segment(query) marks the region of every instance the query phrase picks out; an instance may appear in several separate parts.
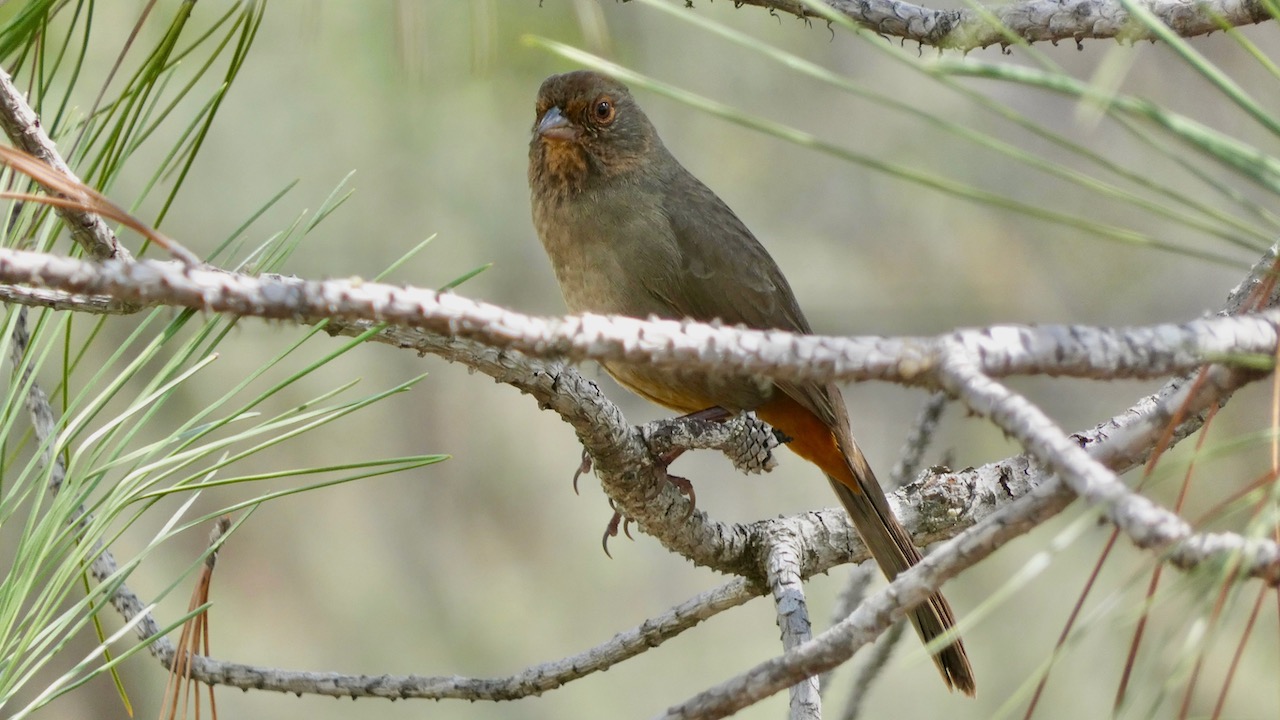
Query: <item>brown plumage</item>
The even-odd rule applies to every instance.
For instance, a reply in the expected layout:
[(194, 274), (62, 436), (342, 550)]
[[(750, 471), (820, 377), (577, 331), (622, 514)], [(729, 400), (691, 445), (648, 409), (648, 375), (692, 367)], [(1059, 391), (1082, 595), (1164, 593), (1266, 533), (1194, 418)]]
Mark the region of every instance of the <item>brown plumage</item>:
[[(811, 333), (790, 287), (772, 258), (732, 211), (670, 154), (624, 85), (595, 73), (580, 71), (547, 78), (538, 94), (529, 168), (534, 223), (553, 266), (569, 311), (720, 322)], [(876, 478), (852, 436), (842, 395), (834, 384), (775, 383), (748, 377), (606, 363), (605, 368), (624, 386), (642, 396), (685, 414), (717, 406), (734, 413), (749, 410), (792, 439), (789, 448), (822, 469), (877, 563), (890, 579), (919, 561), (920, 554), (892, 512)], [(948, 685), (972, 696), (975, 689), (973, 672), (959, 638), (933, 656)], [(926, 643), (948, 631), (955, 623), (951, 608), (939, 593), (912, 611), (911, 620)]]

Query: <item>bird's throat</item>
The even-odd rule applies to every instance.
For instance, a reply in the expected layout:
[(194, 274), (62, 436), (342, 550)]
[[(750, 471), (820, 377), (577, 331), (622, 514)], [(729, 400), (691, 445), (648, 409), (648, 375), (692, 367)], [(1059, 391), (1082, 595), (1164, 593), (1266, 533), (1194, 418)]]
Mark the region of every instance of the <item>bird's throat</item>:
[(540, 139), (541, 147), (541, 156), (540, 171), (544, 176), (538, 185), (545, 188), (574, 193), (582, 190), (590, 170), (586, 152), (581, 146), (574, 142), (552, 139)]

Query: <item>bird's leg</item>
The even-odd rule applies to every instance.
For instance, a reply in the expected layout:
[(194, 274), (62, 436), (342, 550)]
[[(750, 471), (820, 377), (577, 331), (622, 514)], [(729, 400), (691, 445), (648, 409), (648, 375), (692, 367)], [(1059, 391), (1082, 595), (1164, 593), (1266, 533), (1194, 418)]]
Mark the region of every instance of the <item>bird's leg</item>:
[[(668, 468), (686, 450), (682, 448), (677, 448), (661, 455), (657, 460), (658, 469), (663, 473), (665, 480), (689, 500), (689, 507), (683, 519), (688, 520), (696, 509), (696, 494), (692, 484), (688, 479), (669, 473)], [(733, 417), (733, 413), (719, 406), (712, 406), (677, 418), (719, 423), (727, 421)]]
[[(676, 420), (692, 420), (719, 423), (725, 422), (733, 417), (733, 413), (719, 406), (714, 406), (677, 417)], [(665, 466), (669, 465), (685, 452), (685, 448), (676, 448), (661, 455), (658, 459), (659, 464)]]

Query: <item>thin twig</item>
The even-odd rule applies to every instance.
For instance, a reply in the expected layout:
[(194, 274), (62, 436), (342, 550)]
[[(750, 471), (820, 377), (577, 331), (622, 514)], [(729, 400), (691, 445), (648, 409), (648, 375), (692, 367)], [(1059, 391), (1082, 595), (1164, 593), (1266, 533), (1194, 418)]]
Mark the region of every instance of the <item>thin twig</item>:
[(942, 414), (950, 400), (945, 392), (934, 392), (927, 400), (914, 420), (904, 441), (904, 445), (898, 454), (898, 459), (890, 472), (886, 485), (887, 489), (896, 489), (905, 483), (918, 472), (926, 450), (931, 444)]
[[(196, 719), (200, 716), (198, 689), (193, 682), (191, 667), (193, 659), (199, 655), (211, 655), (208, 606), (213, 574), (224, 537), (232, 525), (230, 516), (224, 515), (216, 520), (208, 541), (209, 550), (197, 579), (188, 607), (189, 617), (183, 626), (170, 667), (169, 677), (161, 707), (168, 708), (168, 717), (172, 720), (178, 718), (178, 703), (184, 700), (182, 717), (186, 717), (192, 694), (196, 695)], [(213, 685), (208, 685), (208, 691), (211, 713), (216, 720), (217, 714)]]
[[(47, 395), (35, 380), (32, 367), (26, 360), (30, 338), (26, 325), (26, 308), (18, 312), (13, 329), (10, 358), (19, 387), (26, 387), (24, 400), (46, 467), (50, 467), (48, 484), (50, 493), (57, 495), (62, 488), (66, 475), (66, 467), (55, 443), (57, 419)], [(149, 652), (167, 666), (173, 654), (173, 645), (165, 638), (159, 636), (159, 627), (143, 602), (122, 582), (118, 582), (110, 597), (111, 604), (126, 621), (135, 622), (134, 630), (141, 639), (151, 641), (148, 647)], [(91, 543), (89, 573), (100, 583), (110, 582), (118, 569), (114, 556), (98, 539)], [(81, 505), (73, 511), (68, 521), (81, 530), (90, 524), (94, 518)]]
[(901, 621), (892, 626), (872, 647), (864, 664), (859, 669), (850, 685), (847, 702), (841, 716), (841, 720), (856, 720), (861, 714), (866, 698), (875, 682), (882, 677), (894, 650), (900, 646), (900, 641), (908, 625)]
[(192, 676), (203, 682), (242, 688), (338, 697), (378, 697), (395, 700), (415, 697), (436, 699), (453, 698), (473, 700), (509, 700), (541, 694), (571, 681), (609, 668), (618, 663), (645, 652), (720, 612), (740, 605), (762, 594), (765, 589), (760, 585), (738, 578), (697, 596), (616, 636), (607, 642), (566, 658), (530, 667), (514, 675), (492, 678), (470, 678), (455, 676), (380, 675), (376, 676), (285, 670), (224, 662), (199, 656), (192, 665)]
[[(64, 161), (22, 93), (13, 83), (9, 73), (0, 68), (0, 126), (15, 146), (44, 164), (65, 179), (79, 185), (84, 185)], [(95, 212), (72, 206), (54, 208), (69, 228), (73, 238), (93, 257), (99, 260), (113, 259), (128, 261), (132, 257), (127, 248), (121, 245), (102, 217)]]
[[(816, 513), (758, 523), (751, 528), (713, 523), (702, 519), (677, 525), (670, 519), (682, 498), (651, 503), (647, 487), (639, 478), (654, 480), (648, 447), (594, 386), (569, 369), (463, 339), (402, 328), (388, 328), (375, 338), (398, 346), (442, 355), (480, 369), (531, 394), (572, 423), (603, 471), (601, 477), (612, 497), (631, 503), (639, 513), (651, 512), (641, 523), (665, 544), (686, 549), (702, 563), (745, 574), (759, 572), (749, 553), (762, 531), (774, 522), (800, 523), (802, 577), (866, 555), (850, 531), (842, 512)], [(238, 303), (249, 297), (276, 300), (273, 291), (285, 293), (279, 307), (294, 307), (291, 293), (339, 290), (331, 307), (352, 307), (347, 301), (371, 285), (346, 282), (337, 285), (253, 279), (209, 270), (185, 268), (174, 274), (172, 263), (142, 262), (127, 266), (109, 263), (99, 265), (35, 256), (31, 267), (45, 271), (62, 268), (63, 292), (94, 293), (110, 287), (97, 285), (105, 275), (134, 282), (135, 299), (152, 300), (149, 291), (172, 302), (173, 291), (190, 302), (249, 315), (253, 304), (235, 304), (222, 308), (219, 303)], [(1010, 471), (997, 465), (940, 481), (930, 477), (904, 490), (902, 496), (938, 489), (967, 492), (972, 505), (950, 506), (943, 521), (932, 524), (932, 533), (942, 536), (983, 518), (984, 533), (968, 534), (966, 542), (989, 543), (1006, 536), (991, 533), (989, 522), (1002, 521), (1001, 532), (1020, 533), (1061, 509), (1073, 496), (1053, 479), (1036, 491), (1035, 483), (1044, 477), (1029, 466)], [(192, 675), (208, 682), (224, 682), (240, 686), (346, 695), (363, 693), (400, 697), (420, 690), (433, 696), (473, 696), (478, 687), (490, 697), (510, 697), (510, 684), (494, 689), (489, 681), (446, 681), (417, 678), (418, 684), (327, 674), (278, 672), (203, 661), (195, 663)], [(1143, 404), (1084, 439), (1092, 451), (1117, 470), (1142, 461), (1170, 414), (1166, 402), (1182, 403), (1181, 386), (1175, 385), (1160, 399)], [(1048, 357), (1048, 343), (1054, 338), (1089, 336), (1076, 330), (1040, 334), (1043, 329), (1009, 328), (945, 338), (961, 349), (948, 351), (969, 354), (975, 348), (991, 351), (971, 355), (997, 371), (1021, 370)], [(1250, 337), (1260, 349), (1266, 329), (1274, 330), (1267, 316), (1245, 320), (1210, 320), (1194, 326), (1163, 326), (1155, 333), (1162, 342), (1199, 328), (1214, 337), (1195, 347), (1256, 347), (1237, 340)], [(1261, 550), (1247, 571), (1269, 577), (1272, 545), (1253, 545), (1234, 535), (1193, 536), (1182, 543), (1172, 558), (1183, 566), (1242, 550)], [(479, 304), (435, 296), (437, 314), (432, 321), (450, 330), (450, 322), (468, 332), (516, 336), (514, 328), (471, 326), (481, 319), (468, 314)], [(1254, 375), (1223, 369), (1207, 387), (1206, 395), (1220, 400)], [(868, 640), (881, 630), (858, 611), (850, 619)], [(371, 326), (364, 322), (330, 321), (330, 329), (341, 333), (364, 332)], [(904, 582), (938, 583), (932, 564), (918, 575), (904, 575)], [(400, 317), (422, 316), (423, 307), (379, 306)], [(1019, 512), (995, 509), (1026, 490), (1032, 493), (1018, 503)], [(893, 586), (897, 602), (909, 602), (911, 586)], [(708, 326), (674, 324), (705, 339)], [(15, 253), (0, 253), (0, 270), (10, 269)], [(962, 550), (966, 563), (981, 556), (980, 549)], [(27, 274), (23, 279), (31, 283), (58, 275)], [(498, 320), (525, 317), (498, 308)], [(539, 692), (539, 684), (523, 685), (525, 692)], [(1065, 361), (1079, 368), (1080, 358), (1070, 355)], [(732, 345), (720, 348), (732, 360)], [(961, 565), (937, 565), (958, 572)], [(392, 292), (393, 299), (404, 300), (405, 294)], [(904, 521), (911, 528), (909, 511), (903, 513)], [(880, 611), (892, 613), (881, 599)], [(792, 343), (804, 340), (793, 336), (785, 339)], [(545, 352), (560, 348), (555, 345), (541, 348)], [(919, 592), (926, 594), (936, 588), (936, 584)], [(769, 340), (768, 333), (752, 340)], [(1002, 352), (1014, 346), (1019, 352)], [(882, 362), (873, 356), (867, 363)], [(907, 354), (915, 360), (926, 356)]]
[[(845, 584), (835, 598), (831, 615), (831, 624), (835, 624), (849, 616), (861, 603), (875, 578), (881, 577), (881, 571), (873, 559), (852, 565), (849, 569)], [(825, 696), (830, 688), (833, 670), (828, 670), (819, 676), (819, 691)]]
[(1111, 521), (1139, 547), (1168, 554), (1168, 561), (1182, 567), (1198, 564), (1206, 552), (1216, 554), (1218, 550), (1229, 545), (1249, 558), (1250, 574), (1258, 573), (1272, 583), (1280, 579), (1280, 551), (1275, 543), (1209, 533), (1195, 534), (1186, 521), (1147, 498), (1133, 492), (1117, 479), (1116, 474), (1090, 456), (1078, 442), (1067, 435), (1041, 410), (1025, 398), (985, 376), (960, 353), (952, 353), (942, 373), (943, 380), (955, 394), (973, 410), (987, 417), (1051, 469), (1082, 499), (1092, 505), (1099, 505)]
[[(812, 629), (800, 569), (798, 554), (801, 544), (795, 536), (782, 531), (783, 526), (775, 526), (779, 531), (767, 535), (764, 563), (769, 586), (774, 602), (784, 651), (790, 650), (812, 639)], [(817, 676), (803, 680), (790, 688), (790, 720), (820, 720), (822, 709)]]
[[(896, 490), (916, 474), (936, 430), (941, 416), (949, 400), (945, 393), (936, 392), (931, 394), (909, 429), (902, 448), (885, 484), (886, 490)], [(877, 644), (867, 663), (856, 677), (850, 692), (850, 700), (843, 713), (843, 717), (851, 719), (857, 716), (861, 701), (885, 666), (901, 634), (901, 624), (892, 629), (883, 641)], [(841, 621), (860, 604), (870, 583), (879, 575), (879, 568), (873, 563), (864, 563), (851, 569), (845, 585), (836, 600), (832, 617), (832, 623)], [(823, 693), (828, 689), (831, 672), (820, 676), (820, 687)]]

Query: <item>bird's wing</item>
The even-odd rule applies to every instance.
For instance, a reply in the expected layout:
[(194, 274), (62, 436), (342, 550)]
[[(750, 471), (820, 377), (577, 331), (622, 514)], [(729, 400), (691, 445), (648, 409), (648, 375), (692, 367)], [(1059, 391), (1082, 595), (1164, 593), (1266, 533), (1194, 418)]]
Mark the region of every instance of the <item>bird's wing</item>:
[[(812, 331), (778, 265), (745, 225), (716, 194), (681, 167), (679, 172), (667, 181), (664, 207), (680, 258), (679, 277), (656, 275), (646, 280), (647, 289), (675, 310), (677, 315), (701, 321), (717, 320), (730, 325), (740, 324), (757, 329), (777, 329), (808, 334)], [(847, 413), (833, 385), (776, 382), (778, 388), (795, 399), (843, 436), (849, 432)]]
[(783, 274), (765, 249), (727, 205), (708, 188), (681, 167), (679, 172), (667, 182), (663, 206), (680, 258), (679, 277), (657, 277), (652, 291), (663, 296), (676, 309), (687, 317), (702, 321), (719, 320), (727, 324), (740, 324), (759, 329), (778, 329), (807, 333), (810, 329)]

